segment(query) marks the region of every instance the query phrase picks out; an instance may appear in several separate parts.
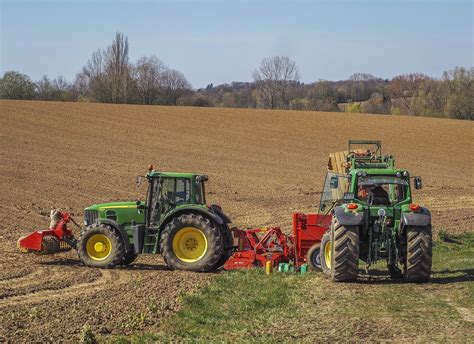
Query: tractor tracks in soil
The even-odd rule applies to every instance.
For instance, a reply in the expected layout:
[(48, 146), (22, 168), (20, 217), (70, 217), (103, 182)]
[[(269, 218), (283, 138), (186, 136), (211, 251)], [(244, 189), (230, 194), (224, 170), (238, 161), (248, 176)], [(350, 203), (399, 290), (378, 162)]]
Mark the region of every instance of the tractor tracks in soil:
[[(131, 279), (130, 273), (110, 270), (100, 270), (100, 276), (91, 282), (77, 283), (66, 287), (59, 285), (53, 285), (47, 289), (39, 290), (33, 290), (20, 295), (8, 296), (0, 300), (0, 310), (8, 307), (28, 304), (39, 303), (53, 299), (58, 298), (62, 299), (80, 296), (105, 289), (113, 283), (115, 285), (129, 282)], [(47, 272), (49, 276), (57, 278), (61, 272), (60, 271), (54, 272), (45, 269), (41, 271), (39, 270), (33, 273), (20, 277), (2, 281), (4, 283), (10, 282), (14, 284), (20, 282), (23, 286), (27, 286), (28, 282), (39, 282), (39, 278), (35, 281), (35, 278)]]

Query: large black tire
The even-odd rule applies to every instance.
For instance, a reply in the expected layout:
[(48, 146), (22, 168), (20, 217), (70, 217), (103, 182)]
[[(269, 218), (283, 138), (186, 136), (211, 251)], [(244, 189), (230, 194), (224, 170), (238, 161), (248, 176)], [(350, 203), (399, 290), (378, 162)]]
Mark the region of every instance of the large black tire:
[(124, 265), (128, 265), (134, 262), (138, 256), (132, 249), (131, 251), (127, 252), (124, 256), (121, 263), (119, 264)]
[(406, 231), (406, 240), (407, 244), (406, 249), (406, 254), (404, 268), (404, 278), (408, 281), (413, 282), (424, 283), (429, 281), (431, 276), (432, 260), (432, 231), (431, 226), (416, 226), (414, 227), (408, 227)]
[(223, 242), (223, 250), (221, 258), (219, 260), (214, 267), (214, 269), (218, 269), (224, 265), (226, 261), (230, 258), (233, 252), (233, 237), (232, 232), (227, 225), (228, 224), (223, 224), (225, 225), (220, 226), (221, 230), (221, 234)]
[(315, 271), (321, 271), (321, 258), (320, 253), (321, 243), (315, 243), (308, 251), (306, 255), (306, 261), (309, 266)]
[(357, 226), (344, 226), (338, 223), (337, 219), (334, 218), (332, 223), (331, 236), (331, 279), (336, 282), (353, 281), (357, 279), (358, 273), (359, 249), (359, 231)]
[(321, 243), (321, 256), (320, 254), (321, 262), (321, 270), (323, 271), (324, 275), (329, 276), (331, 275), (331, 252), (332, 254), (331, 245), (331, 238), (330, 231), (327, 231), (323, 236)]
[[(167, 224), (161, 235), (160, 242), (160, 251), (168, 267), (173, 270), (179, 270), (198, 271), (203, 272), (213, 270), (223, 255), (223, 240), (220, 229), (208, 219), (192, 213), (182, 215), (173, 219), (170, 223)], [(176, 235), (184, 228), (191, 228), (199, 235), (204, 235), (207, 243), (207, 247), (201, 257), (187, 261), (177, 256), (181, 254), (176, 252), (173, 243)]]
[[(119, 233), (112, 227), (108, 225), (95, 223), (85, 228), (81, 233), (79, 238), (77, 247), (79, 258), (85, 265), (100, 268), (111, 268), (121, 264), (125, 254), (124, 243)], [(95, 251), (95, 245), (91, 244), (97, 240), (106, 248), (104, 252)]]

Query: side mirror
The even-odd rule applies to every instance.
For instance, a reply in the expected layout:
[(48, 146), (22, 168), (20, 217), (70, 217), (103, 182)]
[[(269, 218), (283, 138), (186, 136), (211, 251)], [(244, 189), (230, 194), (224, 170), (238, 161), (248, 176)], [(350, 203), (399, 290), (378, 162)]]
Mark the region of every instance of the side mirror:
[(414, 183), (415, 189), (422, 189), (422, 178), (420, 177), (415, 177), (414, 179)]
[(320, 211), (324, 211), (326, 207), (326, 204), (322, 203), (324, 204), (321, 204), (320, 209)]
[(330, 187), (331, 189), (335, 189), (338, 188), (338, 177), (336, 176), (332, 176), (330, 179)]

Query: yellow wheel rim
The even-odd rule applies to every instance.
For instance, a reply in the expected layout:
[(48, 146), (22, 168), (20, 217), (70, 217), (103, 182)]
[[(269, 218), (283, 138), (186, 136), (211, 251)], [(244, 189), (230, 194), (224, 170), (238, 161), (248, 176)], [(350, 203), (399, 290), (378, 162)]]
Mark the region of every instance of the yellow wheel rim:
[(86, 247), (86, 251), (89, 257), (94, 260), (98, 261), (105, 260), (111, 253), (112, 249), (112, 245), (110, 239), (106, 235), (100, 234), (94, 234), (87, 240)]
[(330, 241), (328, 241), (325, 246), (324, 249), (324, 254), (326, 266), (330, 269), (331, 267), (331, 245)]
[(173, 239), (172, 244), (173, 251), (177, 258), (186, 263), (191, 263), (199, 261), (206, 254), (208, 245), (206, 236), (200, 229), (193, 227), (184, 227), (178, 231), (175, 235)]

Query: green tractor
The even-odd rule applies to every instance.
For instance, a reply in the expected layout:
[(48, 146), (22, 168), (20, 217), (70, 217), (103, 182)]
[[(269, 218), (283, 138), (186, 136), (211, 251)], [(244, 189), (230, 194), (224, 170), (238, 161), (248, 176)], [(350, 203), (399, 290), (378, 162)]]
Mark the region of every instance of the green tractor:
[(92, 267), (109, 268), (119, 265), (127, 265), (133, 262), (139, 254), (161, 254), (170, 269), (197, 271), (209, 271), (222, 266), (232, 253), (232, 234), (229, 227), (231, 220), (224, 213), (219, 205), (206, 205), (205, 194), (205, 182), (209, 179), (206, 175), (190, 173), (168, 173), (155, 171), (151, 165), (146, 177), (137, 177), (137, 185), (145, 178), (148, 182), (146, 201), (96, 204), (86, 208), (84, 214), (84, 226), (77, 243), (78, 254), (84, 264)]
[(382, 154), (380, 141), (360, 141), (350, 140), (348, 151), (332, 154), (328, 166), (328, 172), (320, 205), (320, 210), (333, 217), (331, 227), (325, 234), (321, 243), (321, 262), (323, 271), (334, 281), (353, 281), (358, 277), (359, 260), (366, 263), (366, 271), (379, 260), (386, 260), (391, 278), (403, 278), (408, 281), (417, 282), (426, 282), (430, 280), (432, 261), (432, 240), (431, 217), (429, 210), (413, 202), (412, 196), (411, 179), (415, 189), (422, 189), (422, 177), (411, 177), (407, 170), (396, 168), (393, 156)]

